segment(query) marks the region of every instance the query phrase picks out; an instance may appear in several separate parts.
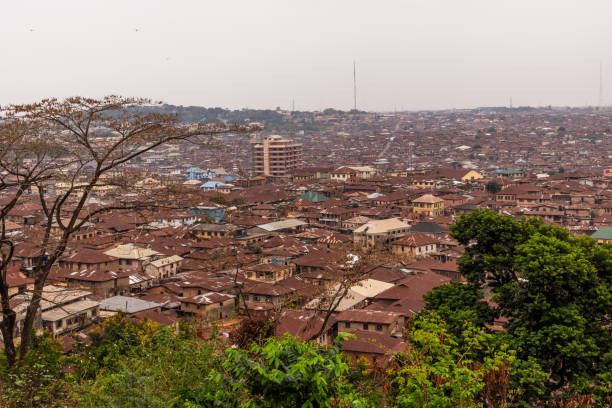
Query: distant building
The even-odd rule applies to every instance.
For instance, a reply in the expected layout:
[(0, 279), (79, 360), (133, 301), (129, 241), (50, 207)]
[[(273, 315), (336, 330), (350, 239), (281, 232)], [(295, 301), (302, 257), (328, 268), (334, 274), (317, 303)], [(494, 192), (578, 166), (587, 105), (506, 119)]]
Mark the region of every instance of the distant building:
[(200, 181), (204, 179), (204, 170), (201, 169), (196, 167), (192, 167), (186, 170), (186, 179), (189, 180), (198, 180)]
[(301, 155), (302, 145), (291, 140), (283, 138), (278, 135), (272, 135), (265, 138), (262, 141), (252, 142), (252, 168), (255, 175), (272, 176), (287, 176), (293, 169), (297, 168)]

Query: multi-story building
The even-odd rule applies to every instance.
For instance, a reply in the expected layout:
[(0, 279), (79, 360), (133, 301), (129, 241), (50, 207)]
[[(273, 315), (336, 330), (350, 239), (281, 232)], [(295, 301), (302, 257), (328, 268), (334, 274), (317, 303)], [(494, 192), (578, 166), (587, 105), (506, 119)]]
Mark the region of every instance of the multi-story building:
[(302, 145), (289, 139), (286, 139), (278, 135), (270, 135), (263, 139), (252, 143), (252, 168), (255, 175), (274, 176), (284, 176), (290, 173), (294, 169), (298, 167), (301, 156)]
[(395, 240), (405, 236), (409, 233), (410, 226), (397, 218), (388, 218), (390, 219), (376, 220), (372, 220), (354, 230), (353, 236), (355, 244), (362, 247), (372, 247), (380, 245), (382, 246), (386, 245)]

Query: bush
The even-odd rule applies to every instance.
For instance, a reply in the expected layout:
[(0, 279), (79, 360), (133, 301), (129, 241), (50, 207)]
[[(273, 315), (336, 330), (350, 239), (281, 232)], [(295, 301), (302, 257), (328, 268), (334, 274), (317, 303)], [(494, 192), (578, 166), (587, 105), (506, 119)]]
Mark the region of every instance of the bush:
[(0, 405), (7, 407), (35, 407), (44, 406), (60, 398), (65, 385), (61, 380), (63, 376), (64, 359), (60, 344), (52, 339), (47, 332), (39, 336), (34, 334), (31, 348), (23, 359), (19, 361), (12, 367), (8, 367), (3, 353), (0, 359)]

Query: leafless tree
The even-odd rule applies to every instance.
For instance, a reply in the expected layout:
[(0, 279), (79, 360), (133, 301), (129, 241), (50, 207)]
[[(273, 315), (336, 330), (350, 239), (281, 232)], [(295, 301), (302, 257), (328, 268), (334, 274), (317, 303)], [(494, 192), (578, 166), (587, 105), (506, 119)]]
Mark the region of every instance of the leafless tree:
[[(136, 187), (131, 165), (132, 160), (159, 147), (188, 140), (195, 143), (211, 143), (215, 135), (231, 132), (245, 132), (256, 129), (235, 125), (188, 125), (181, 123), (175, 114), (153, 113), (143, 108), (153, 103), (147, 99), (109, 96), (101, 99), (74, 97), (63, 100), (51, 99), (28, 105), (12, 105), (0, 109), (0, 134), (2, 145), (0, 152), (0, 168), (5, 176), (0, 181), (0, 192), (6, 192), (10, 198), (0, 210), (2, 226), (0, 243), (3, 255), (0, 272), (0, 297), (3, 319), (0, 323), (8, 362), (12, 364), (25, 356), (30, 346), (30, 335), (41, 300), (42, 292), (52, 267), (64, 253), (71, 236), (95, 216), (111, 208), (126, 208), (119, 203), (82, 213), (90, 198), (102, 188), (113, 187), (115, 196)], [(25, 191), (31, 189), (37, 190), (39, 203), (44, 214), (39, 242), (41, 256), (34, 270), (34, 287), (24, 320), (20, 347), (17, 355), (13, 335), (15, 328), (15, 314), (11, 307), (6, 272), (13, 253), (14, 242), (6, 237), (5, 221), (7, 213), (16, 206)], [(154, 206), (155, 200), (154, 194), (149, 199), (136, 203), (131, 206)], [(51, 197), (44, 193), (52, 186), (57, 193)], [(60, 233), (52, 233), (52, 227), (59, 228)]]
[(390, 263), (394, 263), (398, 260), (391, 252), (378, 248), (372, 248), (350, 247), (345, 247), (345, 254), (337, 263), (341, 272), (337, 276), (319, 295), (315, 301), (314, 310), (315, 312), (311, 319), (313, 323), (318, 324), (315, 319), (320, 319), (321, 325), (318, 331), (312, 338), (318, 338), (326, 331), (328, 322), (353, 287), (369, 277), (370, 273), (374, 267)]

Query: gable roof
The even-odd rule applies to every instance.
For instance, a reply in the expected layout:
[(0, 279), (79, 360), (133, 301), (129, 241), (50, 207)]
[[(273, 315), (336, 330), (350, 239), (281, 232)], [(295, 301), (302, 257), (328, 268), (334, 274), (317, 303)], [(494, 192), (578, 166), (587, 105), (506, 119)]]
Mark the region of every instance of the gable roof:
[(114, 296), (102, 300), (100, 304), (100, 309), (111, 311), (123, 311), (129, 314), (156, 308), (161, 306), (161, 304), (155, 303), (132, 297), (118, 296)]
[(324, 202), (328, 200), (328, 198), (322, 194), (315, 192), (311, 191), (307, 191), (296, 199), (295, 201), (297, 201), (301, 199), (304, 200), (315, 203), (322, 202)]
[(355, 229), (354, 233), (366, 233), (370, 234), (385, 233), (389, 231), (389, 230), (393, 230), (405, 228), (409, 228), (410, 226), (397, 218), (388, 218), (390, 219), (377, 220), (373, 220)]
[(71, 255), (61, 258), (60, 261), (66, 262), (86, 264), (96, 264), (110, 262), (117, 260), (118, 258), (112, 255), (105, 252), (100, 251), (87, 248), (79, 248), (76, 252)]
[(612, 227), (603, 227), (596, 231), (593, 235), (592, 233), (591, 238), (597, 239), (608, 240), (612, 240)]
[(162, 254), (154, 250), (146, 248), (142, 248), (130, 243), (124, 244), (108, 250), (104, 252), (107, 255), (118, 258), (123, 259), (128, 259), (141, 260), (149, 257), (158, 255), (162, 255)]
[(412, 233), (404, 237), (392, 242), (392, 245), (396, 245), (412, 247), (419, 247), (427, 245), (440, 243), (438, 240), (424, 233), (416, 232), (418, 233)]

